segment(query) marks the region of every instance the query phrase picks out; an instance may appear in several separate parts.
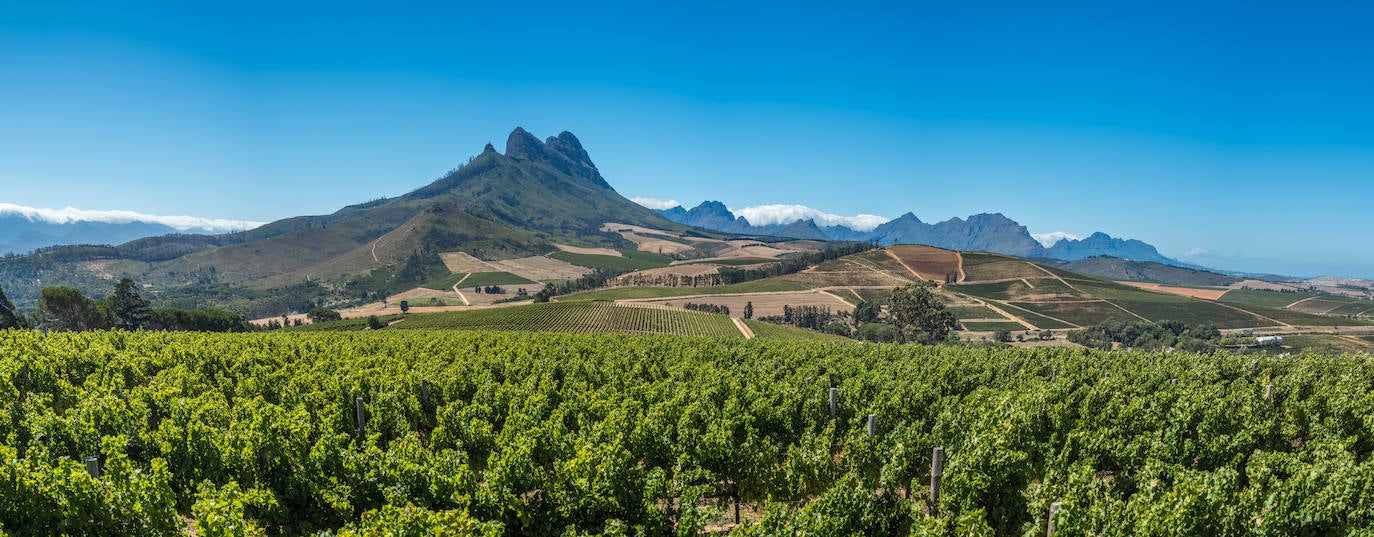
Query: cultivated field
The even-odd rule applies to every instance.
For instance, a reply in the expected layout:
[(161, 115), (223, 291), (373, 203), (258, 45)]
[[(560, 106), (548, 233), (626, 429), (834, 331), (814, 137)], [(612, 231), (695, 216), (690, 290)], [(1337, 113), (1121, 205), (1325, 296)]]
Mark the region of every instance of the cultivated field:
[(887, 252), (901, 262), (903, 266), (917, 273), (921, 278), (944, 283), (948, 274), (956, 274), (958, 282), (966, 279), (962, 266), (962, 257), (959, 252), (921, 245), (896, 245), (886, 248)]
[(592, 248), (578, 247), (560, 244), (554, 244), (558, 249), (567, 252), (578, 254), (601, 255), (617, 257), (622, 257), (621, 252), (610, 248)]
[(1153, 283), (1139, 282), (1127, 282), (1123, 281), (1122, 284), (1157, 292), (1214, 301), (1219, 299), (1227, 293), (1230, 289), (1180, 287)]
[(752, 302), (755, 317), (783, 315), (783, 306), (814, 306), (830, 308), (832, 312), (849, 311), (853, 309), (853, 305), (828, 292), (815, 290), (786, 292), (737, 294), (713, 294), (657, 299), (632, 299), (616, 301), (620, 304), (645, 303), (680, 308), (687, 303), (723, 305), (729, 307), (731, 317), (742, 317), (746, 305)]
[(657, 307), (639, 307), (598, 302), (552, 303), (503, 308), (494, 308), (471, 311), (457, 311), (410, 317), (391, 328), (398, 329), (506, 330), (542, 332), (653, 334), (739, 338), (743, 335), (727, 316)]
[[(380, 332), (245, 334), (0, 331), (0, 400), (8, 410), (0, 443), (0, 521), (7, 535), (626, 535), (1043, 535), (1051, 524), (1063, 535), (1361, 535), (1374, 524), (1374, 463), (1364, 452), (1374, 441), (1373, 357), (1367, 354), (1254, 355), (1083, 351), (1069, 348), (992, 349), (776, 341), (775, 328), (748, 322), (757, 339), (394, 330), (422, 319), (412, 316)], [(739, 504), (743, 525), (730, 515)]]

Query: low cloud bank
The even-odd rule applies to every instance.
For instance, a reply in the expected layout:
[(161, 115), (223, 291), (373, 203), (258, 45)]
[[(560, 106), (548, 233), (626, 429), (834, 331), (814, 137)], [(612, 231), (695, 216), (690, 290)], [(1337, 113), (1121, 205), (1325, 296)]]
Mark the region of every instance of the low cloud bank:
[(857, 231), (870, 231), (891, 219), (876, 215), (862, 214), (851, 216), (835, 215), (802, 205), (774, 204), (743, 208), (731, 211), (738, 216), (744, 216), (751, 224), (760, 226), (789, 224), (796, 221), (810, 219), (815, 221), (821, 227), (841, 225)]
[(658, 210), (665, 210), (682, 205), (676, 200), (663, 200), (654, 198), (642, 197), (631, 197), (631, 201), (648, 208)]
[(19, 215), (31, 221), (38, 221), (56, 224), (69, 224), (79, 222), (94, 222), (116, 224), (125, 224), (138, 222), (164, 225), (183, 232), (190, 231), (200, 231), (216, 233), (251, 229), (261, 226), (263, 222), (240, 220), (206, 218), (182, 215), (166, 216), (142, 214), (137, 212), (120, 210), (83, 210), (70, 207), (62, 209), (35, 208), (0, 202), (0, 216), (11, 215)]
[(1061, 241), (1066, 239), (1073, 240), (1081, 240), (1080, 236), (1060, 231), (1047, 233), (1031, 234), (1032, 238), (1041, 243), (1044, 247), (1048, 248)]

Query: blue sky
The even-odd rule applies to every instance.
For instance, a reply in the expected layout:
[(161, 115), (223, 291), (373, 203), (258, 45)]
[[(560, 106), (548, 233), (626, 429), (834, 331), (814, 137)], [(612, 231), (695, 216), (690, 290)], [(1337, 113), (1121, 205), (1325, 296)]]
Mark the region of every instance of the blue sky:
[(426, 5), (194, 3), (0, 3), (0, 202), (36, 207), (118, 210), (249, 220), (327, 213), (347, 204), (420, 187), (521, 125), (543, 138), (568, 129), (579, 136), (608, 180), (623, 194), (695, 203), (714, 198), (736, 208), (778, 203), (806, 205), (830, 213), (896, 216), (909, 211), (927, 221), (999, 211), (1039, 232), (1103, 232), (1152, 242), (1167, 255), (1224, 268), (1309, 275), (1330, 273), (1374, 278), (1374, 98), (1374, 8), (1358, 2), (804, 3), (536, 2)]

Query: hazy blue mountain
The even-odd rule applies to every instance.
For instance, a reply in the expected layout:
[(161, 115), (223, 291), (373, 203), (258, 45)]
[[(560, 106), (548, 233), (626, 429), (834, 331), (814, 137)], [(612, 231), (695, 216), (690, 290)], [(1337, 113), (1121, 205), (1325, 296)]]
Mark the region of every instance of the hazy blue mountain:
[(167, 225), (145, 222), (113, 223), (90, 221), (51, 222), (40, 219), (31, 219), (25, 215), (9, 213), (0, 215), (0, 255), (12, 253), (19, 254), (29, 253), (38, 248), (60, 245), (90, 244), (115, 245), (146, 237), (178, 233), (179, 231)]
[(1083, 239), (1064, 239), (1049, 247), (1046, 252), (1047, 257), (1072, 261), (1092, 257), (1105, 256), (1138, 261), (1150, 261), (1178, 266), (1180, 262), (1161, 255), (1154, 246), (1138, 240), (1115, 238), (1101, 232), (1096, 232)]
[(870, 233), (868, 240), (876, 239), (880, 244), (922, 244), (963, 251), (987, 251), (1023, 257), (1034, 257), (1043, 255), (1044, 249), (1029, 233), (1025, 227), (999, 213), (972, 215), (967, 220), (955, 218), (935, 224), (922, 223), (913, 213), (906, 213), (900, 217), (879, 226)]
[(867, 231), (858, 230), (842, 225), (820, 227), (810, 220), (800, 220), (784, 225), (758, 226), (733, 213), (720, 201), (707, 201), (689, 210), (680, 206), (657, 211), (674, 222), (721, 232), (825, 240), (876, 241), (881, 244), (922, 244), (964, 251), (986, 251), (1031, 258), (1059, 259), (1069, 261), (1101, 256), (1137, 261), (1146, 261), (1191, 268), (1202, 268), (1165, 257), (1153, 246), (1140, 240), (1115, 238), (1099, 231), (1083, 239), (1065, 239), (1047, 248), (1034, 239), (1025, 227), (1000, 213), (972, 215), (966, 219), (956, 218), (933, 224), (926, 223), (910, 212)]

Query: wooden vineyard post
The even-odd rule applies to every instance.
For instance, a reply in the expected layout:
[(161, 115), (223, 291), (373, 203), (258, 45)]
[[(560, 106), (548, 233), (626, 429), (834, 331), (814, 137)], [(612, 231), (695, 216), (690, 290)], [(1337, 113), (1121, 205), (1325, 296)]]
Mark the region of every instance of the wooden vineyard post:
[(1047, 536), (1053, 536), (1057, 530), (1056, 523), (1056, 517), (1062, 507), (1062, 502), (1053, 502), (1050, 506), (1048, 519)]
[(430, 403), (430, 396), (429, 385), (428, 380), (422, 379), (421, 386), (421, 390), (422, 404), (426, 407), (428, 407)]
[(1272, 408), (1272, 404), (1273, 388), (1272, 384), (1267, 384), (1265, 390), (1264, 399), (1266, 410)]
[(838, 388), (832, 387), (829, 390), (829, 406), (830, 416), (833, 420), (836, 416), (837, 412), (837, 398)]
[(359, 433), (362, 434), (365, 428), (367, 417), (363, 398), (360, 396), (355, 398), (356, 409), (355, 407), (355, 413), (356, 421)]
[(85, 456), (83, 459), (86, 470), (90, 476), (90, 477), (99, 479), (100, 475), (100, 468), (98, 456)]
[(933, 447), (930, 485), (930, 494), (931, 512), (933, 515), (938, 513), (938, 506), (940, 483), (943, 472), (943, 447)]
[(871, 441), (874, 437), (876, 433), (877, 415), (875, 414), (869, 414), (867, 417), (867, 431), (868, 439)]

